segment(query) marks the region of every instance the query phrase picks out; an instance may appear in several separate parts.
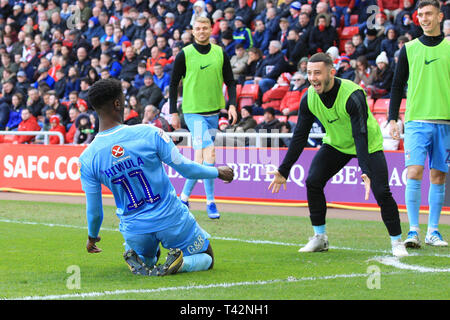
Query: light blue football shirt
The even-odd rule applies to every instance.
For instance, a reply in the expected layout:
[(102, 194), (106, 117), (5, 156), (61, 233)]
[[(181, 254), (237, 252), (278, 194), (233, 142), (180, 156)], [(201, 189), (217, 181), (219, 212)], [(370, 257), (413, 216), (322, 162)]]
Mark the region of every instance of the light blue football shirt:
[[(157, 232), (165, 229), (185, 218), (189, 213), (187, 208), (177, 197), (176, 192), (165, 171), (163, 163), (171, 166), (187, 179), (210, 179), (218, 177), (218, 170), (213, 167), (202, 166), (182, 156), (170, 137), (160, 129), (150, 125), (137, 125), (131, 126), (121, 125), (99, 133), (93, 141), (84, 151), (79, 158), (82, 189), (87, 193), (101, 193), (101, 183), (110, 189), (113, 194), (117, 208), (116, 213), (120, 220), (119, 230), (138, 234)], [(88, 225), (89, 230), (97, 228)], [(88, 224), (90, 223), (88, 211)]]

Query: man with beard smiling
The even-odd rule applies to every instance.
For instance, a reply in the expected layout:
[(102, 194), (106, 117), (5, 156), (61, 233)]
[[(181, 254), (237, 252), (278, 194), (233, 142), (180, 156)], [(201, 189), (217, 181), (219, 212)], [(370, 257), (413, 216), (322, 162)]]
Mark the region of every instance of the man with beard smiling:
[(365, 186), (365, 199), (368, 199), (371, 187), (381, 211), (381, 216), (391, 238), (393, 256), (402, 257), (408, 255), (401, 238), (401, 229), (398, 208), (389, 188), (388, 179), (388, 170), (383, 151), (383, 139), (379, 125), (369, 110), (365, 94), (361, 87), (351, 81), (335, 77), (336, 71), (333, 66), (333, 61), (329, 56), (323, 53), (317, 53), (310, 58), (307, 68), (308, 79), (311, 85), (301, 99), (298, 117), (299, 121), (296, 126), (292, 140), (285, 158), (277, 170), (268, 173), (275, 175), (269, 187), (276, 194), (282, 186), (286, 189), (286, 183), (290, 170), (297, 160), (306, 145), (309, 133), (316, 116), (325, 128), (326, 134), (323, 140), (323, 144), (312, 161), (306, 182), (307, 196), (311, 220), (315, 234), (305, 247), (301, 248), (298, 252), (312, 252), (327, 251), (329, 246), (326, 232), (325, 219), (327, 210), (324, 188), (328, 180), (341, 170), (352, 158), (357, 157), (362, 173), (361, 177)]

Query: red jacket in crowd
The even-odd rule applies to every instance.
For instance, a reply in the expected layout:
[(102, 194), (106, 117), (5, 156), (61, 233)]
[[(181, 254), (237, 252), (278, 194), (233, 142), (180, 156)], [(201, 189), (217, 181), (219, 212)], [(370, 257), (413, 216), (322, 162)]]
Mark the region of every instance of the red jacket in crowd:
[[(60, 120), (58, 116), (52, 116), (50, 119), (51, 129), (48, 131), (55, 132), (60, 132), (63, 136), (63, 141), (66, 134), (66, 130), (64, 126), (60, 124)], [(60, 144), (60, 138), (57, 136), (52, 136), (49, 136), (49, 143), (52, 144)]]
[(404, 7), (404, 1), (402, 0), (377, 0), (377, 4), (380, 10), (380, 12), (383, 12), (385, 9), (390, 10), (395, 10), (400, 8), (403, 9)]
[[(36, 117), (35, 117), (31, 115), (30, 116), (27, 120), (22, 120), (18, 126), (18, 131), (38, 131), (42, 130), (38, 123)], [(15, 142), (23, 144), (24, 143), (30, 143), (35, 137), (36, 136), (31, 136), (17, 135), (15, 138)]]

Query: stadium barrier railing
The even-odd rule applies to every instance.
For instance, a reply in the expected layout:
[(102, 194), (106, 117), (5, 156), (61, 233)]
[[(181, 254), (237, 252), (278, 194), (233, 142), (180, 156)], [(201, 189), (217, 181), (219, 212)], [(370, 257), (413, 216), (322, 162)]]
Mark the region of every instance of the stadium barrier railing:
[(54, 131), (0, 131), (0, 135), (13, 135), (17, 136), (21, 135), (30, 136), (44, 136), (43, 144), (48, 146), (49, 142), (49, 136), (58, 136), (59, 138), (60, 143), (58, 144), (63, 145), (64, 143), (64, 137), (62, 133)]

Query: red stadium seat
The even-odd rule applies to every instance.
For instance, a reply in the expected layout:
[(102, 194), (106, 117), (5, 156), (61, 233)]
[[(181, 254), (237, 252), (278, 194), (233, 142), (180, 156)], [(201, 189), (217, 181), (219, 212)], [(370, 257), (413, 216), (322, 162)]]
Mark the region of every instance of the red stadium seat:
[(400, 111), (399, 117), (404, 125), (405, 122), (405, 114), (401, 112)]
[(281, 122), (286, 122), (288, 118), (287, 116), (283, 115), (276, 115), (276, 118)]
[(390, 99), (377, 99), (374, 104), (373, 111), (373, 113), (387, 113), (389, 108)]
[(398, 150), (399, 150), (403, 151), (404, 149), (404, 141), (402, 138), (399, 143)]
[(288, 121), (290, 121), (294, 123), (297, 123), (298, 121), (298, 116), (289, 116)]
[(259, 86), (256, 84), (247, 84), (243, 85), (240, 93), (240, 97), (250, 97), (256, 100), (258, 99), (259, 91)]
[(347, 40), (352, 39), (353, 35), (358, 34), (359, 32), (359, 27), (357, 26), (349, 26), (343, 28), (340, 37), (340, 39), (345, 39)]
[(352, 14), (350, 17), (350, 22), (351, 26), (353, 26), (357, 24), (358, 23), (359, 15), (357, 14)]
[(252, 106), (254, 104), (255, 100), (253, 98), (249, 97), (240, 97), (238, 100), (238, 111), (240, 111), (243, 107), (248, 106)]
[(387, 120), (387, 114), (385, 113), (374, 113), (374, 116), (378, 123), (380, 125)]
[(374, 99), (368, 98), (370, 99), (367, 99), (368, 106), (370, 111), (373, 112), (374, 106)]
[(406, 99), (402, 99), (400, 107), (400, 113), (404, 113), (406, 110)]
[(253, 117), (257, 123), (258, 124), (262, 123), (264, 120), (264, 116), (262, 115), (255, 115), (257, 116), (253, 116)]

